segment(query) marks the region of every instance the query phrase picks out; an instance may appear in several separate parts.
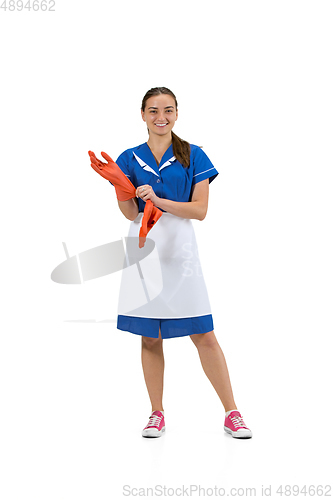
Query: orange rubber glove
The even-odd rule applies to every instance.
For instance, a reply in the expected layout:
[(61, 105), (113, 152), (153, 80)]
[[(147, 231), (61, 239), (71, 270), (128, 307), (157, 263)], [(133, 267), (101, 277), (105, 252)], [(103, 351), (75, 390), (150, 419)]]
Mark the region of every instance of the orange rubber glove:
[(153, 205), (152, 200), (147, 200), (144, 210), (143, 218), (142, 219), (141, 226), (139, 234), (139, 247), (142, 248), (145, 243), (147, 234), (161, 216), (163, 212)]
[(97, 159), (95, 155), (91, 150), (88, 153), (90, 157), (91, 163), (92, 168), (104, 178), (109, 181), (114, 185), (116, 191), (117, 199), (120, 201), (126, 201), (130, 199), (135, 197), (135, 187), (128, 178), (122, 171), (119, 167), (106, 153), (102, 152), (101, 154), (103, 158), (107, 160), (107, 163), (104, 163)]
[[(104, 163), (99, 160), (92, 151), (88, 151), (90, 158), (92, 168), (104, 178), (112, 183), (115, 188), (118, 201), (126, 201), (132, 198), (136, 197), (136, 190), (134, 186), (128, 178), (110, 156), (103, 152), (100, 153), (107, 162), (108, 163)], [(161, 216), (163, 212), (153, 205), (152, 200), (147, 200), (144, 210), (139, 236), (139, 247), (142, 248), (144, 246), (146, 239), (148, 233)]]

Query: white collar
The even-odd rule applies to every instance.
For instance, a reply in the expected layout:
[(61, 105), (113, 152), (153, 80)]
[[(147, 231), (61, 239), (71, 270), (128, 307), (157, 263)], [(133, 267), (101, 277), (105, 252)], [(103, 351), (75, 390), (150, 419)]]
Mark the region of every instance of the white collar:
[[(157, 176), (159, 176), (157, 172), (145, 162), (133, 151), (133, 154), (136, 159), (141, 167), (145, 170), (150, 172), (156, 175)], [(175, 158), (177, 157), (173, 156), (171, 158), (158, 167), (160, 172), (163, 168), (164, 168), (170, 165), (171, 165), (171, 163), (177, 159)]]

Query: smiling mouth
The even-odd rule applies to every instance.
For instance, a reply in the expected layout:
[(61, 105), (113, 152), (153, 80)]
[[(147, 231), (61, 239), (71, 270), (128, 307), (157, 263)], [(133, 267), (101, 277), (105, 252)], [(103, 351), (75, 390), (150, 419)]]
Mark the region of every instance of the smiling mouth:
[(166, 123), (160, 124), (158, 124), (156, 123), (155, 125), (159, 127), (163, 127), (169, 124)]

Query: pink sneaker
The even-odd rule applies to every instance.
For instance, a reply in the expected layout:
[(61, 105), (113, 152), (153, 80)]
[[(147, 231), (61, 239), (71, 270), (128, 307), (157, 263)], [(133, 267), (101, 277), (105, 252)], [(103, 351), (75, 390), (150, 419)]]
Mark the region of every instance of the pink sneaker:
[(163, 413), (160, 411), (154, 411), (151, 415), (148, 422), (147, 426), (143, 429), (142, 434), (143, 437), (160, 437), (165, 430), (165, 422)]
[(226, 418), (225, 416), (224, 430), (228, 433), (232, 435), (232, 437), (239, 438), (251, 438), (252, 434), (251, 430), (246, 426), (240, 413), (238, 410), (233, 410)]

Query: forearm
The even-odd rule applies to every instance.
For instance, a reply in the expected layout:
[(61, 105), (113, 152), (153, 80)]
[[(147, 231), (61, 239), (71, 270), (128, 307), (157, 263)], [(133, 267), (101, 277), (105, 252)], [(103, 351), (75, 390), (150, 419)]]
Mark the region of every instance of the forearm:
[(159, 208), (164, 210), (169, 213), (177, 216), (182, 218), (203, 220), (205, 217), (207, 212), (207, 208), (206, 204), (200, 201), (180, 202), (176, 202), (171, 200), (160, 198), (158, 197), (155, 205)]
[(118, 205), (121, 211), (126, 218), (132, 221), (135, 220), (139, 213), (138, 206), (137, 198), (132, 198), (126, 201), (122, 201), (116, 200), (118, 201)]

